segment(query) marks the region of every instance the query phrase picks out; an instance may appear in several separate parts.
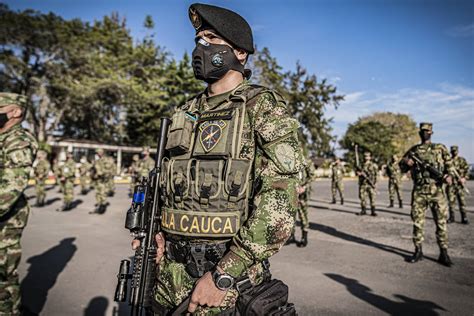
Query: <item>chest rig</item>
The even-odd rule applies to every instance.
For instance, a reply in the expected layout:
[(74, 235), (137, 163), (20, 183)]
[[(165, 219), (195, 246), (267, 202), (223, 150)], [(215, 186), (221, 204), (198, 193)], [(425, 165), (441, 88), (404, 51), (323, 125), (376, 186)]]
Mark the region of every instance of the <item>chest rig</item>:
[[(415, 152), (420, 158), (420, 159), (429, 164), (441, 173), (445, 172), (444, 171), (444, 159), (442, 149), (435, 144), (421, 144), (416, 148)], [(416, 166), (413, 170), (413, 177), (415, 184), (425, 188), (422, 191), (432, 192), (431, 191), (436, 188), (436, 185), (441, 185), (436, 180), (432, 178), (430, 172)]]
[(161, 226), (166, 233), (200, 238), (204, 237), (229, 238), (235, 235), (247, 217), (251, 192), (253, 160), (240, 158), (240, 150), (244, 131), (244, 124), (247, 119), (247, 107), (264, 88), (244, 85), (231, 92), (225, 100), (214, 107), (205, 110), (201, 108), (205, 100), (204, 95), (198, 96), (176, 111), (173, 115), (166, 148), (170, 154), (170, 158), (163, 161), (163, 172), (160, 180), (161, 198), (164, 203)]

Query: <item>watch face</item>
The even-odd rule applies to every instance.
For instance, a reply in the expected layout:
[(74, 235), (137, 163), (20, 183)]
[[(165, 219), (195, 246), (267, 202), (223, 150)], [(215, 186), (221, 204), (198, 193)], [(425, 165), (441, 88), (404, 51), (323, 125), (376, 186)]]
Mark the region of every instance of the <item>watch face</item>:
[(233, 281), (232, 277), (226, 275), (222, 275), (218, 280), (217, 285), (219, 288), (224, 289), (228, 289), (233, 286)]

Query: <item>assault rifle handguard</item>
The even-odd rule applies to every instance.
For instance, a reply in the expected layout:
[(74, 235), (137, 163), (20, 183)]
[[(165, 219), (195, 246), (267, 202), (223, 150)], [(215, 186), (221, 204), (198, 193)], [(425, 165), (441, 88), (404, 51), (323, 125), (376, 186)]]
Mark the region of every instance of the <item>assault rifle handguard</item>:
[(161, 172), (162, 160), (164, 156), (168, 131), (171, 120), (167, 118), (162, 118), (158, 142), (156, 159), (154, 168), (150, 173), (148, 178), (143, 178), (140, 184), (135, 187), (131, 206), (127, 213), (125, 227), (130, 230), (132, 236), (136, 239), (140, 240), (140, 245), (136, 250), (133, 258), (132, 271), (130, 274), (130, 260), (122, 260), (120, 264), (119, 274), (117, 276), (118, 281), (115, 293), (114, 300), (118, 302), (124, 302), (127, 297), (128, 280), (132, 280), (130, 288), (129, 305), (131, 305), (131, 315), (134, 316), (144, 315), (146, 309), (151, 307), (152, 294), (156, 273), (156, 260), (157, 251), (155, 241), (155, 236), (160, 230), (161, 211), (159, 203), (159, 180)]

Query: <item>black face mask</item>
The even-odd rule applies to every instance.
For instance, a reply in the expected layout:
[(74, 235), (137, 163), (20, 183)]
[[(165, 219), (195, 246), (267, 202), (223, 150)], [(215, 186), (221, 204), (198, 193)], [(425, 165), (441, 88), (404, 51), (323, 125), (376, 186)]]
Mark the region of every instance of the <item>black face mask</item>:
[(0, 128), (3, 128), (5, 124), (9, 121), (9, 119), (7, 115), (7, 113), (0, 113)]
[(230, 46), (217, 44), (210, 44), (200, 37), (192, 54), (192, 65), (195, 77), (208, 83), (213, 83), (221, 78), (230, 70), (235, 70), (243, 74), (244, 74), (244, 67), (238, 60)]

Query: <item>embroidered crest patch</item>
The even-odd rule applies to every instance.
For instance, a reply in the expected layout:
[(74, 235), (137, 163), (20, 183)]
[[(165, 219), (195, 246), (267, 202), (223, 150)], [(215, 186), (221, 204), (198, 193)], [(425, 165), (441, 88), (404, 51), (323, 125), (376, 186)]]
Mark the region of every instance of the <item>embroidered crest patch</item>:
[(221, 138), (223, 133), (223, 129), (227, 126), (226, 125), (225, 121), (221, 120), (207, 121), (203, 122), (200, 126), (200, 142), (204, 149), (206, 153), (210, 152), (217, 145)]
[(284, 143), (283, 144), (279, 144), (275, 149), (276, 158), (284, 168), (288, 171), (289, 171), (293, 170), (295, 166), (296, 160), (293, 148), (289, 145)]

